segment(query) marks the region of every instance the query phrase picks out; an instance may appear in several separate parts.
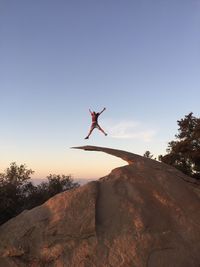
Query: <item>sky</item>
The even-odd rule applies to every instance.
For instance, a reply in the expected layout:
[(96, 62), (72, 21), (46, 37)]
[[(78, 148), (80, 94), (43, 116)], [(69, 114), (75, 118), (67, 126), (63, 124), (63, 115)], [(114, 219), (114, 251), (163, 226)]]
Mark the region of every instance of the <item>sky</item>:
[[(75, 146), (92, 145), (120, 149), (142, 155), (148, 150), (155, 156), (166, 153), (167, 143), (174, 139), (178, 131), (177, 121), (192, 111), (195, 117), (200, 117), (200, 1), (196, 0), (122, 0), (17, 0), (0, 0), (0, 148), (0, 172), (4, 172), (11, 162), (23, 164), (35, 171), (33, 178), (43, 178), (50, 174), (59, 174), (72, 175), (73, 178), (96, 179), (108, 174), (113, 168), (127, 164), (120, 159), (98, 152), (89, 152), (70, 149)], [(84, 139), (89, 130), (91, 122), (89, 109), (99, 112), (106, 106), (106, 110), (99, 116), (99, 124), (108, 133), (106, 137), (95, 128), (89, 140)]]

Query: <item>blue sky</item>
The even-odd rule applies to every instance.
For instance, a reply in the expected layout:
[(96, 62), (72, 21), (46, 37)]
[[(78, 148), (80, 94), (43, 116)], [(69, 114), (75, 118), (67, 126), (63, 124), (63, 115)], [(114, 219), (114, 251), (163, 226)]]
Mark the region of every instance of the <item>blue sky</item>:
[[(138, 1), (98, 0), (71, 1), (57, 0), (20, 0), (16, 1), (0, 0), (0, 104), (1, 131), (0, 146), (1, 152), (0, 173), (12, 162), (24, 163), (35, 171), (34, 177), (42, 178), (51, 173), (70, 174), (75, 178), (97, 178), (107, 174), (114, 167), (126, 164), (120, 160), (100, 153), (71, 150), (70, 147), (88, 144), (122, 149), (142, 155), (147, 149), (156, 156), (165, 152), (168, 142), (173, 140), (178, 128), (177, 121), (190, 112), (199, 118), (200, 80), (200, 2), (195, 0), (188, 1), (184, 0), (168, 1), (144, 0)], [(108, 109), (100, 116), (99, 123), (109, 133), (106, 138), (96, 129), (89, 140), (84, 140), (90, 126), (89, 108), (99, 111), (104, 107)]]

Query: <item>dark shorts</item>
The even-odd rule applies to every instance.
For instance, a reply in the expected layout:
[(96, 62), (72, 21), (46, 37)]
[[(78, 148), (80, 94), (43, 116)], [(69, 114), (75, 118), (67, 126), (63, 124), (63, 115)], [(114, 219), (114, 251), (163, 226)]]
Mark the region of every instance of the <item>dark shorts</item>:
[(100, 127), (97, 122), (93, 122), (91, 126), (91, 128), (100, 128)]

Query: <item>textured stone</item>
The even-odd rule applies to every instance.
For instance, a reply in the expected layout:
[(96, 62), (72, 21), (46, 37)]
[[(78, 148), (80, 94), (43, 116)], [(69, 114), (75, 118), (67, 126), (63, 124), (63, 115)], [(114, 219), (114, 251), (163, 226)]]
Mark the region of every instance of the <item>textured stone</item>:
[(29, 211), (25, 211), (0, 227), (0, 266), (5, 267), (37, 267), (50, 266), (61, 267), (156, 267), (200, 267), (200, 185), (194, 180), (168, 165), (130, 153), (123, 151), (100, 147), (86, 146), (78, 148), (87, 150), (102, 151), (121, 158), (127, 161), (129, 165), (115, 169), (107, 176), (70, 191), (59, 194), (52, 198), (42, 205)]

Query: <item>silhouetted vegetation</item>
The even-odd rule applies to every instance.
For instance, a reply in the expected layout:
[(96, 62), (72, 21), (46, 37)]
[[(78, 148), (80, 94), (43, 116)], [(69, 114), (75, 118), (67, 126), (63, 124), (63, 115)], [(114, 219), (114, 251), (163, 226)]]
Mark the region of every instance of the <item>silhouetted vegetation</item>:
[(153, 153), (152, 155), (150, 151), (146, 151), (143, 156), (147, 158), (153, 159), (153, 157), (156, 161), (156, 157), (155, 159)]
[(39, 205), (40, 205), (56, 194), (67, 190), (75, 188), (79, 186), (79, 184), (74, 182), (71, 176), (59, 175), (54, 175), (50, 174), (47, 178), (47, 182), (44, 182), (36, 186), (30, 181), (31, 177), (30, 176), (34, 173), (31, 169), (27, 169), (25, 164), (18, 166), (15, 162), (11, 163), (9, 168), (6, 169), (5, 173), (0, 173), (0, 225), (6, 221), (22, 212), (23, 210), (30, 209)]
[(176, 140), (169, 142), (168, 145), (167, 154), (163, 156), (159, 156), (159, 160), (163, 162), (173, 166), (180, 170), (184, 173), (196, 179), (200, 179), (200, 118), (193, 117), (193, 113), (189, 113), (189, 114), (179, 121), (177, 121), (179, 127), (177, 136), (175, 134)]

